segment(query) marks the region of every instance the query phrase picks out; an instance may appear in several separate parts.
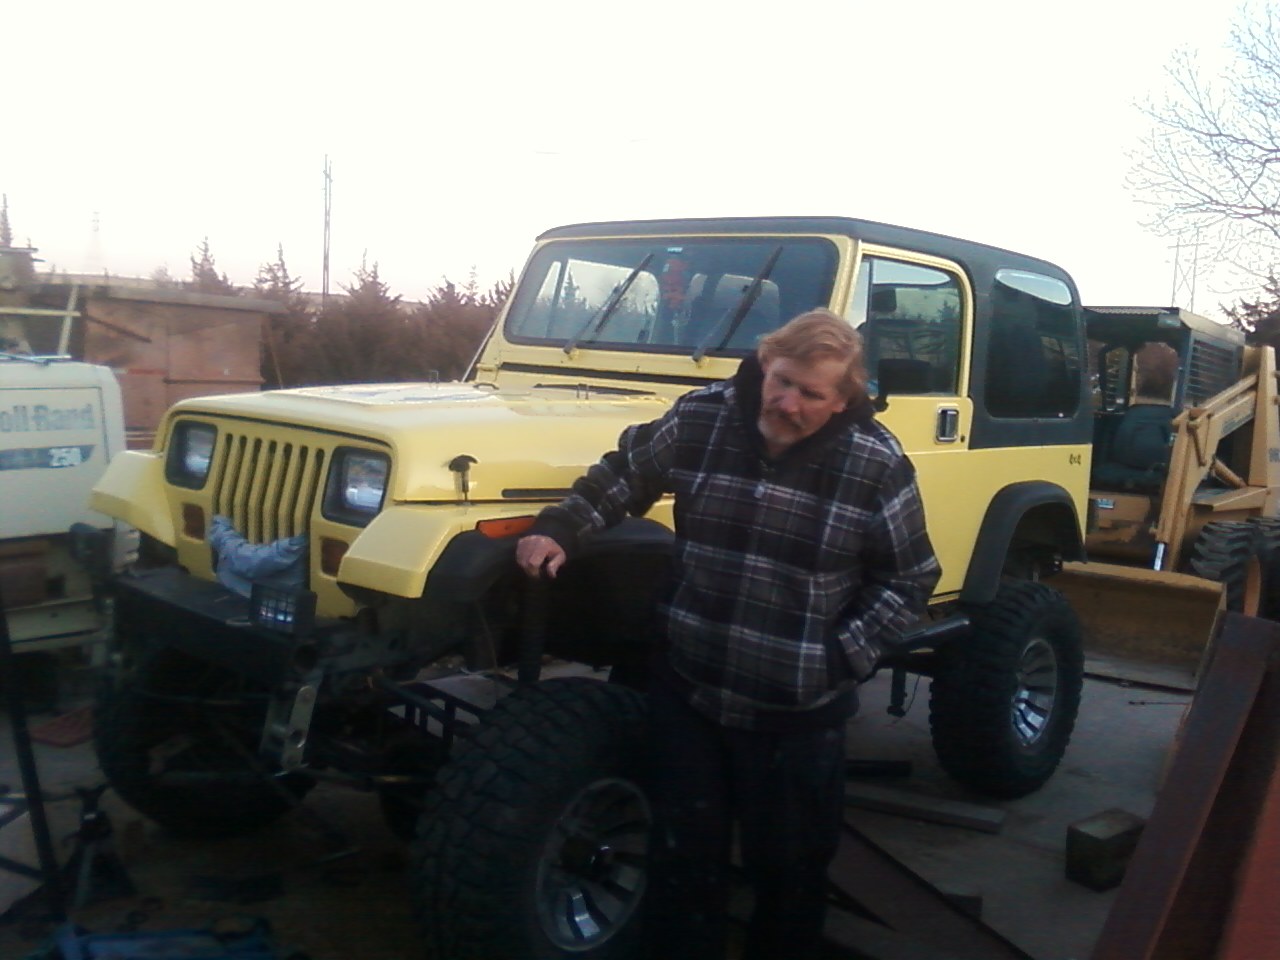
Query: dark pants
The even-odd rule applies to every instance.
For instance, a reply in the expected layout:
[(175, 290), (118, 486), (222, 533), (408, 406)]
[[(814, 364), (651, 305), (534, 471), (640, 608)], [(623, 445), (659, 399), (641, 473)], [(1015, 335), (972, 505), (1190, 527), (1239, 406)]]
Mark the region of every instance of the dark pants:
[(645, 936), (650, 960), (719, 960), (725, 956), (730, 853), (735, 820), (745, 873), (755, 895), (743, 956), (749, 960), (803, 960), (820, 956), (826, 900), (826, 870), (836, 851), (842, 819), (844, 780), (844, 723), (799, 733), (767, 734), (728, 729), (705, 719), (659, 682), (651, 692), (650, 795), (655, 820), (650, 850)]

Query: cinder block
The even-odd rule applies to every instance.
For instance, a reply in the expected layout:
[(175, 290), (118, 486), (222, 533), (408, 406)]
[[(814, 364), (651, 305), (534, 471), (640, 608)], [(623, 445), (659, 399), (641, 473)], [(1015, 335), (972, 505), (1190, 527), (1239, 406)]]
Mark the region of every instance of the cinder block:
[(981, 920), (983, 908), (983, 895), (977, 888), (967, 887), (946, 886), (938, 890), (946, 900), (963, 914), (971, 918)]
[(1113, 808), (1094, 815), (1070, 825), (1067, 830), (1065, 868), (1066, 878), (1098, 891), (1110, 889), (1120, 884), (1145, 824), (1144, 819), (1121, 809)]

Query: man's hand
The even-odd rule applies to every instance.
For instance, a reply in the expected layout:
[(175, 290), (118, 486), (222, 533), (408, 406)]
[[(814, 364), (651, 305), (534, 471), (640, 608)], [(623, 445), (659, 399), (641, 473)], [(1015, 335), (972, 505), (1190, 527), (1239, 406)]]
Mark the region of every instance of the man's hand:
[(518, 540), (516, 551), (516, 560), (521, 569), (530, 577), (537, 578), (544, 574), (553, 579), (567, 559), (565, 552), (561, 546), (551, 537), (540, 535), (531, 535)]

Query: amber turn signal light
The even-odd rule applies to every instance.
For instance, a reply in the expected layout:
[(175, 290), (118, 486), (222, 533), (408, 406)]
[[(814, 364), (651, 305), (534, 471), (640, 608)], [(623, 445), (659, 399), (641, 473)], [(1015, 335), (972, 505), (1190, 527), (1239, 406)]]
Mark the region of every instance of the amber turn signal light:
[(497, 539), (522, 534), (531, 528), (535, 520), (534, 515), (509, 518), (482, 520), (476, 524), (476, 529), (487, 537)]
[(199, 505), (188, 503), (182, 503), (183, 534), (197, 540), (204, 540), (206, 531), (204, 512)]
[(321, 539), (320, 563), (322, 573), (331, 576), (337, 576), (341, 562), (349, 546), (346, 542), (331, 538), (325, 537)]

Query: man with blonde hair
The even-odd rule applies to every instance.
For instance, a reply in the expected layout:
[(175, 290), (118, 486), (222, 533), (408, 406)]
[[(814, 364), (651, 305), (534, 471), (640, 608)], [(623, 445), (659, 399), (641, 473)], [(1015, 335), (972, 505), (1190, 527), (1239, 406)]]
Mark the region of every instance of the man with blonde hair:
[(586, 536), (645, 511), (664, 493), (675, 494), (674, 573), (661, 607), (662, 630), (650, 676), (650, 799), (654, 813), (645, 927), (651, 958), (713, 960), (725, 956), (729, 856), (735, 820), (743, 863), (756, 895), (744, 955), (748, 960), (799, 960), (820, 955), (827, 868), (837, 847), (843, 811), (845, 723), (856, 709), (856, 687), (921, 610), (939, 576), (912, 467), (895, 437), (875, 419), (867, 393), (861, 338), (846, 322), (827, 310), (813, 310), (764, 337), (733, 378), (684, 395), (663, 418), (624, 430), (617, 447), (576, 482), (568, 499), (541, 512), (532, 532), (517, 545), (517, 561), (529, 576), (554, 576)]

